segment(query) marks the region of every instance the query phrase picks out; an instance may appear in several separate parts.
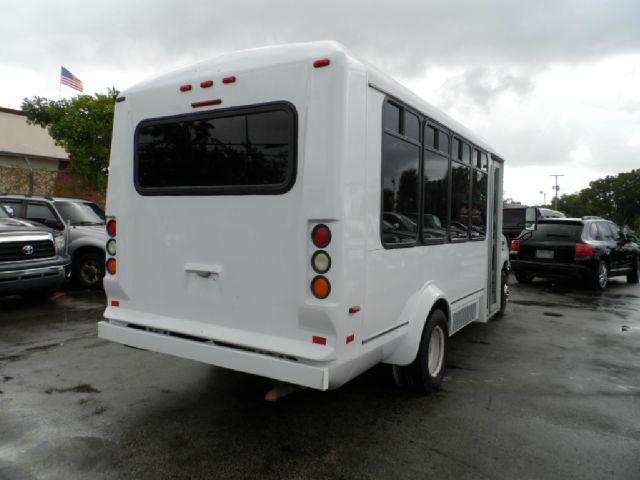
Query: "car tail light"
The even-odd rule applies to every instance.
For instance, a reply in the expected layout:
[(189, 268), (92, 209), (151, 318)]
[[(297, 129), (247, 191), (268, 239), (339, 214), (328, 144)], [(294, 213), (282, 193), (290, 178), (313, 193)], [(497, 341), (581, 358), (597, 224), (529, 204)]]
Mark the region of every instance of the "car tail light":
[(319, 224), (314, 227), (311, 237), (313, 242), (316, 247), (321, 248), (325, 248), (330, 244), (332, 236), (330, 229), (324, 224)]
[(331, 291), (331, 286), (329, 280), (325, 277), (320, 275), (313, 278), (311, 285), (311, 290), (314, 296), (319, 299), (324, 299), (328, 297)]
[(578, 243), (577, 245), (576, 243), (576, 256), (579, 257), (593, 257), (595, 254), (593, 247), (591, 245), (582, 243)]
[(521, 240), (517, 239), (514, 239), (511, 244), (511, 251), (514, 252), (519, 252), (520, 250), (521, 244)]

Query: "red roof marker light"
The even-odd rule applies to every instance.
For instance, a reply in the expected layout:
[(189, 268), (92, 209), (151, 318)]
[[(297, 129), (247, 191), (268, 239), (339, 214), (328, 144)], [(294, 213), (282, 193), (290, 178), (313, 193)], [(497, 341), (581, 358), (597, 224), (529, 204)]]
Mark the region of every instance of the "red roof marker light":
[(324, 67), (330, 65), (330, 60), (327, 58), (323, 58), (325, 59), (320, 59), (315, 61), (313, 64), (314, 68), (319, 68)]
[(209, 88), (213, 86), (214, 84), (212, 80), (208, 80), (200, 83), (200, 87), (203, 88)]
[(325, 345), (327, 344), (327, 340), (325, 337), (317, 336), (313, 336), (312, 340), (314, 344)]
[(212, 106), (219, 105), (223, 102), (222, 101), (221, 99), (214, 99), (205, 101), (197, 102), (190, 103), (193, 108), (197, 108), (207, 106)]
[(180, 91), (182, 92), (186, 92), (192, 90), (192, 85), (188, 84), (187, 84), (180, 86)]
[(234, 83), (236, 81), (236, 77), (234, 76), (228, 76), (230, 77), (226, 77), (222, 80), (224, 84)]

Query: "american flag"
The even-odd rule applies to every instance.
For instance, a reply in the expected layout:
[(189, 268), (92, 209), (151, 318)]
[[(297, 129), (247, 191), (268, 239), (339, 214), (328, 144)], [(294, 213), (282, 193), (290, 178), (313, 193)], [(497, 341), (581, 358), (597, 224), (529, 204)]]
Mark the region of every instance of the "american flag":
[(83, 84), (81, 80), (75, 76), (68, 70), (62, 66), (61, 71), (60, 83), (68, 86), (83, 93)]

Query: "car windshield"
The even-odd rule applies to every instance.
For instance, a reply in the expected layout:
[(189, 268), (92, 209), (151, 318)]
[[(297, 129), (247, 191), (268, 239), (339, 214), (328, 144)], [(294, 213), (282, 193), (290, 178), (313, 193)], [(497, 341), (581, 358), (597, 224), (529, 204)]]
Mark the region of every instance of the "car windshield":
[(0, 218), (11, 218), (11, 217), (7, 211), (5, 210), (5, 206), (1, 204), (0, 205)]
[(103, 211), (96, 204), (89, 202), (56, 201), (55, 205), (65, 222), (70, 222), (71, 225), (99, 225), (105, 223), (105, 216)]

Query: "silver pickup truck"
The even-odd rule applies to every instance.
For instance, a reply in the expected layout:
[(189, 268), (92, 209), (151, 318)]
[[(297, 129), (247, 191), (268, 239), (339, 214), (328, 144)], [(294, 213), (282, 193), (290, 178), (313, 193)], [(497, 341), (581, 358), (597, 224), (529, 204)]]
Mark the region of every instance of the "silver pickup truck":
[(45, 296), (61, 286), (64, 281), (70, 259), (67, 253), (66, 234), (26, 221), (11, 218), (6, 210), (0, 206), (0, 295), (6, 295), (19, 294), (33, 296)]
[(89, 288), (101, 288), (104, 274), (105, 248), (107, 239), (104, 212), (94, 203), (84, 199), (14, 194), (0, 194), (0, 203), (10, 210), (13, 217), (39, 223), (58, 231), (66, 231), (69, 243), (68, 250), (71, 257), (71, 276), (75, 283), (82, 287)]

